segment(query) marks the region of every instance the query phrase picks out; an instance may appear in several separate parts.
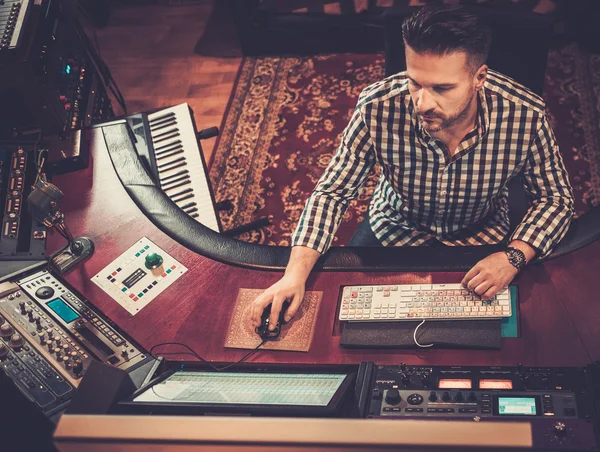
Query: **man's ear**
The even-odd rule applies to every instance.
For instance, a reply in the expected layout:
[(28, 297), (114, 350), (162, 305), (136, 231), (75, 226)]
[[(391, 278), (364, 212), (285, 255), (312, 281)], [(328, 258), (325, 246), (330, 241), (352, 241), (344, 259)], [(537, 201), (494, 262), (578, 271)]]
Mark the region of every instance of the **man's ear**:
[(487, 76), (488, 66), (485, 64), (479, 68), (475, 74), (474, 81), (475, 79), (475, 84), (474, 84), (476, 91), (480, 91), (483, 86), (485, 82)]

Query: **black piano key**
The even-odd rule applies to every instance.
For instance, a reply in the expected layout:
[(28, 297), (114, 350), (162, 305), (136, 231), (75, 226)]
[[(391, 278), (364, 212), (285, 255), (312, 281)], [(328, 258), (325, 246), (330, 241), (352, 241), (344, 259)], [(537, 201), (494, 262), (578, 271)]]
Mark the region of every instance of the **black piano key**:
[(163, 141), (178, 137), (179, 135), (178, 133), (174, 133), (169, 136), (166, 136), (162, 138), (157, 140), (155, 139), (152, 140), (154, 144), (156, 144)]
[(176, 127), (156, 135), (152, 135), (153, 142), (158, 142), (170, 138), (174, 136), (179, 136), (179, 129)]
[(193, 192), (192, 188), (187, 188), (183, 190), (170, 196), (170, 197), (174, 202), (178, 202), (183, 199), (175, 199), (182, 195)]
[(187, 179), (187, 180), (181, 182), (170, 187), (162, 189), (164, 190), (162, 191), (166, 191), (178, 188), (186, 185), (191, 184), (191, 180)]
[(163, 150), (167, 150), (165, 149), (168, 148), (177, 144), (181, 144), (182, 143), (181, 140), (178, 140), (171, 143), (160, 146), (155, 146), (155, 151), (158, 152)]
[(163, 183), (169, 180), (170, 179), (189, 173), (190, 172), (186, 169), (170, 175), (163, 178), (161, 181)]
[(189, 193), (179, 197), (171, 197), (171, 200), (174, 202), (180, 202), (194, 197), (194, 195), (193, 193)]
[[(172, 167), (167, 168), (164, 170), (162, 171), (168, 171), (183, 167), (187, 165), (187, 162), (185, 161), (183, 161)], [(159, 172), (161, 172), (160, 169)]]
[(175, 179), (171, 180), (167, 182), (165, 182), (163, 181), (162, 185), (163, 189), (168, 189), (169, 187), (167, 186), (172, 185), (178, 183), (182, 181), (190, 178), (190, 176), (189, 175), (185, 175)]
[(154, 153), (157, 157), (162, 155), (162, 154), (170, 152), (174, 150), (181, 149), (183, 149), (182, 144), (176, 144), (164, 149), (159, 152)]
[(193, 207), (197, 205), (196, 202), (191, 202), (186, 204), (182, 206), (179, 207), (183, 210), (185, 210), (189, 208)]
[(190, 215), (190, 217), (195, 218), (196, 218), (200, 215), (198, 213), (194, 213)]
[(198, 210), (198, 208), (197, 207), (193, 207), (193, 208), (183, 211), (188, 214), (192, 214), (193, 212), (197, 212)]
[(183, 149), (179, 149), (167, 154), (163, 154), (160, 156), (157, 155), (156, 158), (157, 161), (162, 159), (171, 157), (177, 155), (181, 154), (185, 151)]
[(176, 125), (177, 123), (175, 116), (161, 121), (150, 124), (150, 129), (151, 133), (157, 130), (165, 127), (169, 125)]
[(174, 117), (175, 115), (175, 113), (173, 112), (169, 112), (169, 113), (162, 115), (152, 119), (153, 120), (149, 121), (149, 124), (155, 123), (155, 122), (163, 120), (170, 117)]
[[(160, 172), (167, 170), (167, 168), (168, 166), (181, 162), (185, 162), (185, 157), (180, 157), (170, 162), (165, 163), (161, 165), (158, 165), (157, 168), (159, 171)], [(169, 169), (175, 169), (173, 168), (168, 168)]]

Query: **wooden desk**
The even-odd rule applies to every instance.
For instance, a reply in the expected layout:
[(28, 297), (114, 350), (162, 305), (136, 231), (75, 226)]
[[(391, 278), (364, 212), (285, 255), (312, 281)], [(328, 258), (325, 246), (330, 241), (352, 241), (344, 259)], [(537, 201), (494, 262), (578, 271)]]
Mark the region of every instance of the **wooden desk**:
[[(247, 351), (227, 349), (223, 347), (230, 318), (239, 288), (266, 288), (281, 277), (282, 273), (243, 269), (216, 262), (194, 253), (177, 243), (154, 226), (139, 210), (126, 193), (115, 173), (102, 142), (101, 133), (93, 137), (91, 149), (92, 160), (89, 169), (57, 177), (53, 181), (66, 194), (61, 206), (73, 236), (89, 236), (95, 243), (96, 250), (93, 256), (66, 276), (66, 280), (144, 347), (148, 349), (159, 342), (174, 341), (184, 342), (207, 360), (232, 362), (241, 358)], [(315, 273), (309, 279), (306, 289), (324, 292), (312, 347), (308, 353), (260, 351), (248, 361), (255, 362), (324, 363), (357, 363), (368, 360), (381, 364), (397, 364), (403, 361), (409, 364), (448, 365), (487, 365), (580, 366), (600, 357), (600, 278), (597, 274), (600, 267), (600, 241), (563, 257), (538, 265), (527, 267), (514, 282), (519, 286), (522, 338), (504, 339), (501, 351), (414, 350), (350, 350), (339, 347), (339, 337), (332, 334), (339, 286), (345, 284), (407, 283), (425, 280), (433, 282), (460, 282), (464, 273), (373, 273), (339, 272)], [(143, 236), (147, 237), (177, 259), (190, 270), (134, 317), (124, 310), (89, 279)], [(64, 245), (64, 240), (54, 231), (50, 231), (47, 250), (51, 253)]]

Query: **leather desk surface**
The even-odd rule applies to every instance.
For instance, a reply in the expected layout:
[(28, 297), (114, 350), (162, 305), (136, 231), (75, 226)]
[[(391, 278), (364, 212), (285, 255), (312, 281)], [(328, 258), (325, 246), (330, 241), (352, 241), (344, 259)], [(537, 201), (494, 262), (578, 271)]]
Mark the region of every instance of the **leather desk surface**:
[[(159, 342), (174, 341), (183, 342), (209, 361), (232, 362), (241, 358), (247, 351), (224, 348), (227, 329), (239, 288), (266, 288), (279, 279), (283, 273), (240, 268), (210, 260), (187, 249), (163, 233), (142, 213), (128, 196), (116, 175), (99, 133), (91, 142), (91, 161), (88, 169), (56, 177), (52, 181), (66, 194), (60, 205), (73, 236), (86, 236), (94, 240), (96, 251), (91, 258), (65, 276), (66, 280), (144, 347), (148, 349)], [(381, 364), (446, 365), (513, 365), (520, 363), (529, 366), (582, 366), (600, 357), (600, 242), (596, 241), (586, 247), (562, 257), (537, 265), (528, 266), (514, 281), (519, 287), (521, 338), (504, 340), (500, 351), (442, 350), (350, 350), (339, 347), (339, 336), (333, 334), (339, 286), (347, 284), (375, 284), (423, 282), (460, 282), (463, 272), (403, 273), (320, 272), (312, 274), (307, 283), (307, 290), (323, 291), (323, 297), (312, 346), (308, 352), (259, 351), (248, 362), (317, 363), (357, 363), (368, 360)], [(89, 279), (142, 237), (146, 236), (186, 266), (190, 270), (167, 290), (133, 317)], [(65, 241), (52, 229), (49, 233), (47, 249), (48, 255), (63, 246)], [(187, 354), (183, 359), (195, 359)]]

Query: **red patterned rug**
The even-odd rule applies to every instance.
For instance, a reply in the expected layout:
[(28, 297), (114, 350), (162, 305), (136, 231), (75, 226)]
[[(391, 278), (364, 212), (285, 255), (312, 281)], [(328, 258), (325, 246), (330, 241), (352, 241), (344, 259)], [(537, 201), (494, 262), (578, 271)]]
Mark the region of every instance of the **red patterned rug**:
[[(221, 129), (221, 135), (210, 166), (210, 176), (217, 202), (230, 199), (234, 209), (221, 212), (221, 220), (225, 230), (242, 225), (266, 216), (272, 218), (272, 224), (257, 231), (241, 234), (238, 239), (250, 242), (278, 246), (288, 245), (307, 198), (332, 157), (362, 89), (384, 77), (384, 55), (335, 54), (309, 57), (265, 57), (244, 59)], [(550, 118), (575, 192), (577, 215), (581, 215), (600, 202), (600, 135), (598, 131), (600, 104), (600, 56), (586, 56), (573, 45), (550, 52), (544, 97), (548, 106)], [(377, 167), (369, 178), (359, 197), (352, 202), (346, 212), (333, 244), (342, 245), (347, 243), (364, 215), (379, 175)]]

